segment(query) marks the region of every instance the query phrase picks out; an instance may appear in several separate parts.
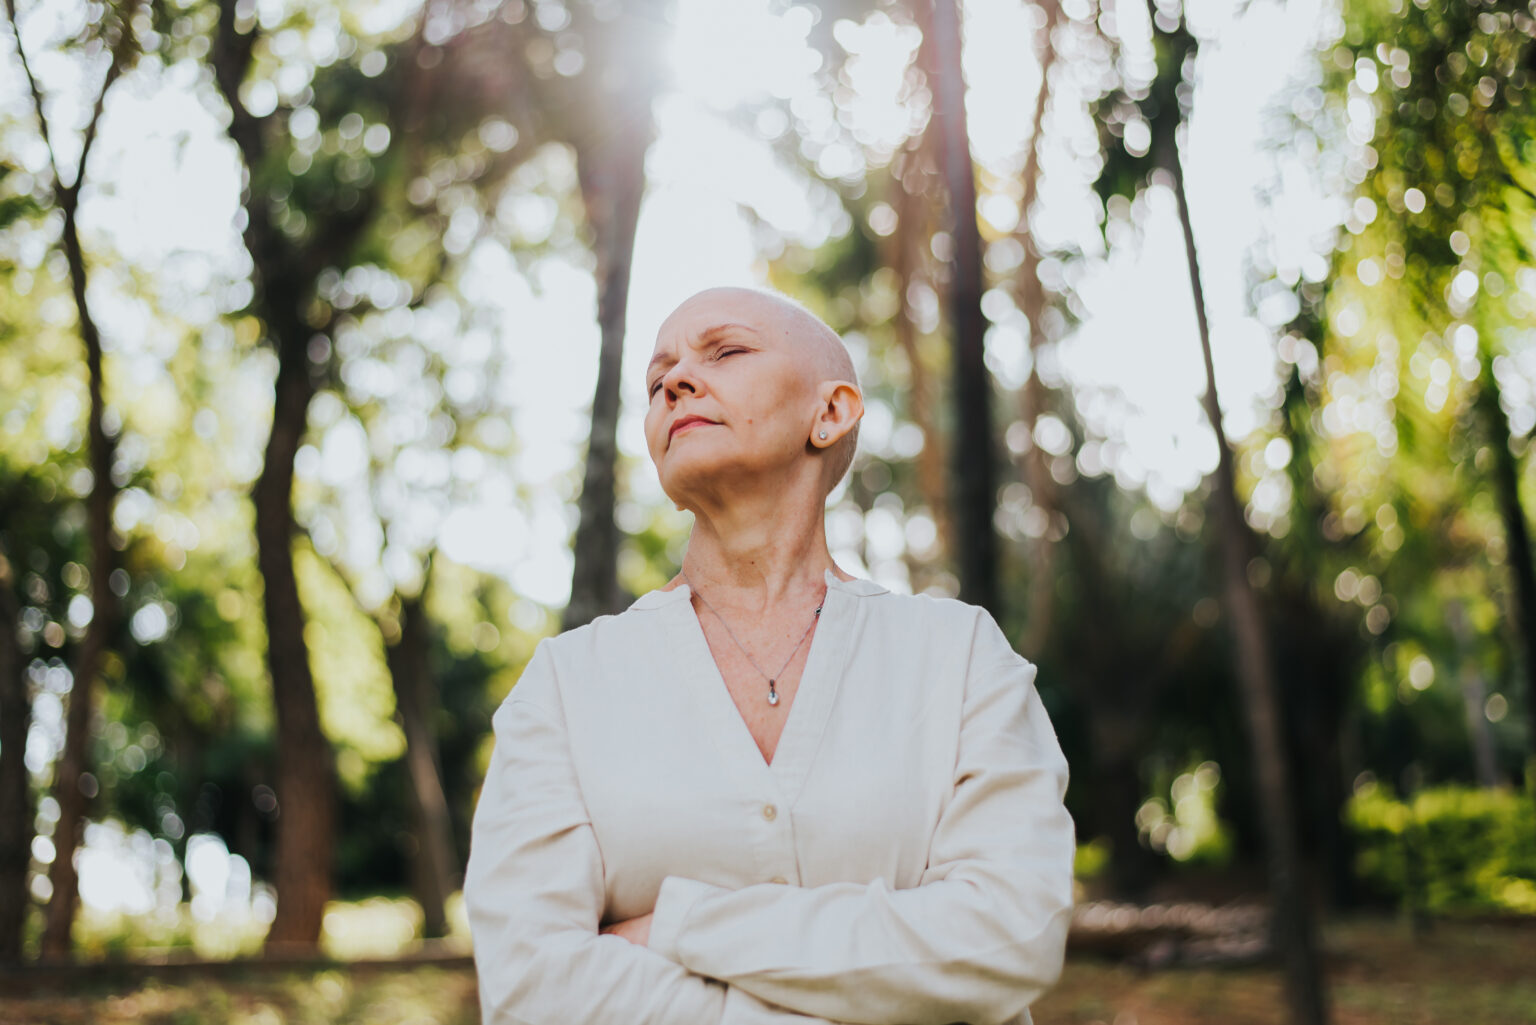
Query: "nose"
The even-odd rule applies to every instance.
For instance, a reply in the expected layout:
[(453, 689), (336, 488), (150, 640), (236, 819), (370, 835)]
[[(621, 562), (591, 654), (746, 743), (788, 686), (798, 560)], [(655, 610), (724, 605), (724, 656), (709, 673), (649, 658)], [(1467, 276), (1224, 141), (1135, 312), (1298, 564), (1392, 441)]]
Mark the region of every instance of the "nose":
[(676, 363), (662, 376), (662, 388), (668, 402), (674, 402), (684, 388), (689, 392), (696, 395), (698, 390), (697, 384), (687, 360), (681, 360)]

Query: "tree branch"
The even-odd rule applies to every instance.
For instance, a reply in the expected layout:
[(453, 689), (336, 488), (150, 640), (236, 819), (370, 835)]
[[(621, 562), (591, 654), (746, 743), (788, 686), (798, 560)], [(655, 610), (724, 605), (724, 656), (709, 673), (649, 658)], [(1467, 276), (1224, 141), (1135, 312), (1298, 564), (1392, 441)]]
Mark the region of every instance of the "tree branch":
[(70, 205), (77, 203), (79, 192), (84, 180), (87, 159), (97, 135), (107, 93), (130, 63), (129, 59), (136, 37), (131, 22), (138, 12), (141, 0), (126, 0), (120, 14), (119, 36), (113, 47), (112, 57), (103, 82), (94, 102), (91, 115), (86, 128), (75, 181), (68, 189)]
[(40, 86), (33, 74), (23, 45), (15, 0), (5, 0), (8, 16), (16, 42), (18, 56), (28, 82), (39, 122), (41, 134), (48, 152), (50, 165), (55, 181), (56, 187), (62, 188), (62, 183), (44, 109), (44, 100)]
[(242, 34), (235, 28), (236, 0), (218, 0), (220, 16), (213, 42), (210, 60), (218, 86), (231, 110), (232, 118), (230, 134), (240, 149), (249, 173), (254, 176), (266, 154), (261, 132), (263, 123), (272, 115), (258, 117), (250, 112), (239, 98), (239, 88), (249, 70), (258, 33), (254, 31)]

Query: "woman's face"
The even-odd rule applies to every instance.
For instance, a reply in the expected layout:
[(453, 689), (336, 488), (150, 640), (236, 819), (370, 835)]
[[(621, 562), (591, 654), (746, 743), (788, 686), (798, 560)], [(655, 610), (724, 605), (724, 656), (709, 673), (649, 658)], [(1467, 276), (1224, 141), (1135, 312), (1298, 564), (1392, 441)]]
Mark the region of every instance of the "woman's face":
[(646, 379), (649, 403), (645, 424), (647, 445), (664, 490), (679, 506), (688, 507), (688, 497), (698, 489), (724, 485), (733, 478), (770, 479), (792, 469), (799, 459), (815, 467), (807, 446), (818, 409), (817, 372), (811, 348), (798, 337), (794, 307), (747, 289), (711, 289), (684, 302), (662, 325)]

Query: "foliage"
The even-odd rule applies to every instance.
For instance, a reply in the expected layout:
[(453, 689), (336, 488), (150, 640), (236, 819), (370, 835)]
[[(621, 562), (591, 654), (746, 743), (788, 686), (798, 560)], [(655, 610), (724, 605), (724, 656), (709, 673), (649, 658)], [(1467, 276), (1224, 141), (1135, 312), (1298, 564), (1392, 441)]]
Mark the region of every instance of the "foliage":
[(1401, 900), (1406, 906), (1429, 911), (1508, 911), (1536, 915), (1536, 807), (1529, 793), (1506, 789), (1477, 789), (1451, 785), (1424, 789), (1406, 800), (1397, 798), (1387, 786), (1373, 783), (1360, 788), (1347, 807), (1348, 822), (1359, 838), (1358, 866), (1361, 879), (1381, 896)]
[(1169, 799), (1164, 799), (1160, 794), (1149, 799), (1137, 812), (1137, 825), (1144, 838), (1154, 849), (1165, 852), (1176, 861), (1194, 864), (1222, 865), (1229, 860), (1232, 853), (1233, 841), (1230, 831), (1216, 814), (1222, 777), (1219, 767), (1215, 762), (1204, 762), (1189, 771), (1183, 772), (1174, 778), (1168, 789)]
[[(1536, 280), (1528, 269), (1533, 238), (1531, 184), (1536, 155), (1527, 144), (1536, 115), (1529, 96), (1534, 24), (1524, 4), (1356, 0), (1342, 6), (1341, 36), (1321, 52), (1317, 101), (1295, 107), (1327, 157), (1318, 174), (1349, 204), (1326, 274), (1283, 267), (1277, 271), (1296, 292), (1300, 312), (1278, 347), (1287, 366), (1286, 435), (1295, 446), (1293, 521), (1310, 556), (1318, 600), (1358, 605), (1363, 636), (1379, 639), (1361, 680), (1371, 762), (1392, 778), (1413, 766), (1433, 779), (1453, 778), (1468, 749), (1456, 684), (1474, 676), (1492, 681), (1498, 703), (1515, 723), (1531, 696), (1501, 684), (1518, 670), (1517, 563), (1497, 471), (1524, 462), (1532, 420), (1527, 378)], [(1519, 742), (1495, 726), (1504, 778), (1517, 776)], [(1518, 494), (1530, 509), (1529, 473), (1517, 468)]]

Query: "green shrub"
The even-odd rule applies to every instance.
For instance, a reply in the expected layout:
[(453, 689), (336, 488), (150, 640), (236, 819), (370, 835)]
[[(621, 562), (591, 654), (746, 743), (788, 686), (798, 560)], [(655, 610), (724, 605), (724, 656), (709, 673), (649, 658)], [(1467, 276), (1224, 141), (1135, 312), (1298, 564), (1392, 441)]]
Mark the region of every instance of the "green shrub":
[(1437, 912), (1503, 911), (1536, 914), (1536, 810), (1531, 795), (1506, 788), (1486, 789), (1451, 785), (1422, 790), (1405, 802), (1374, 782), (1360, 789), (1347, 805), (1346, 818), (1358, 840), (1357, 874), (1373, 891), (1423, 910)]

